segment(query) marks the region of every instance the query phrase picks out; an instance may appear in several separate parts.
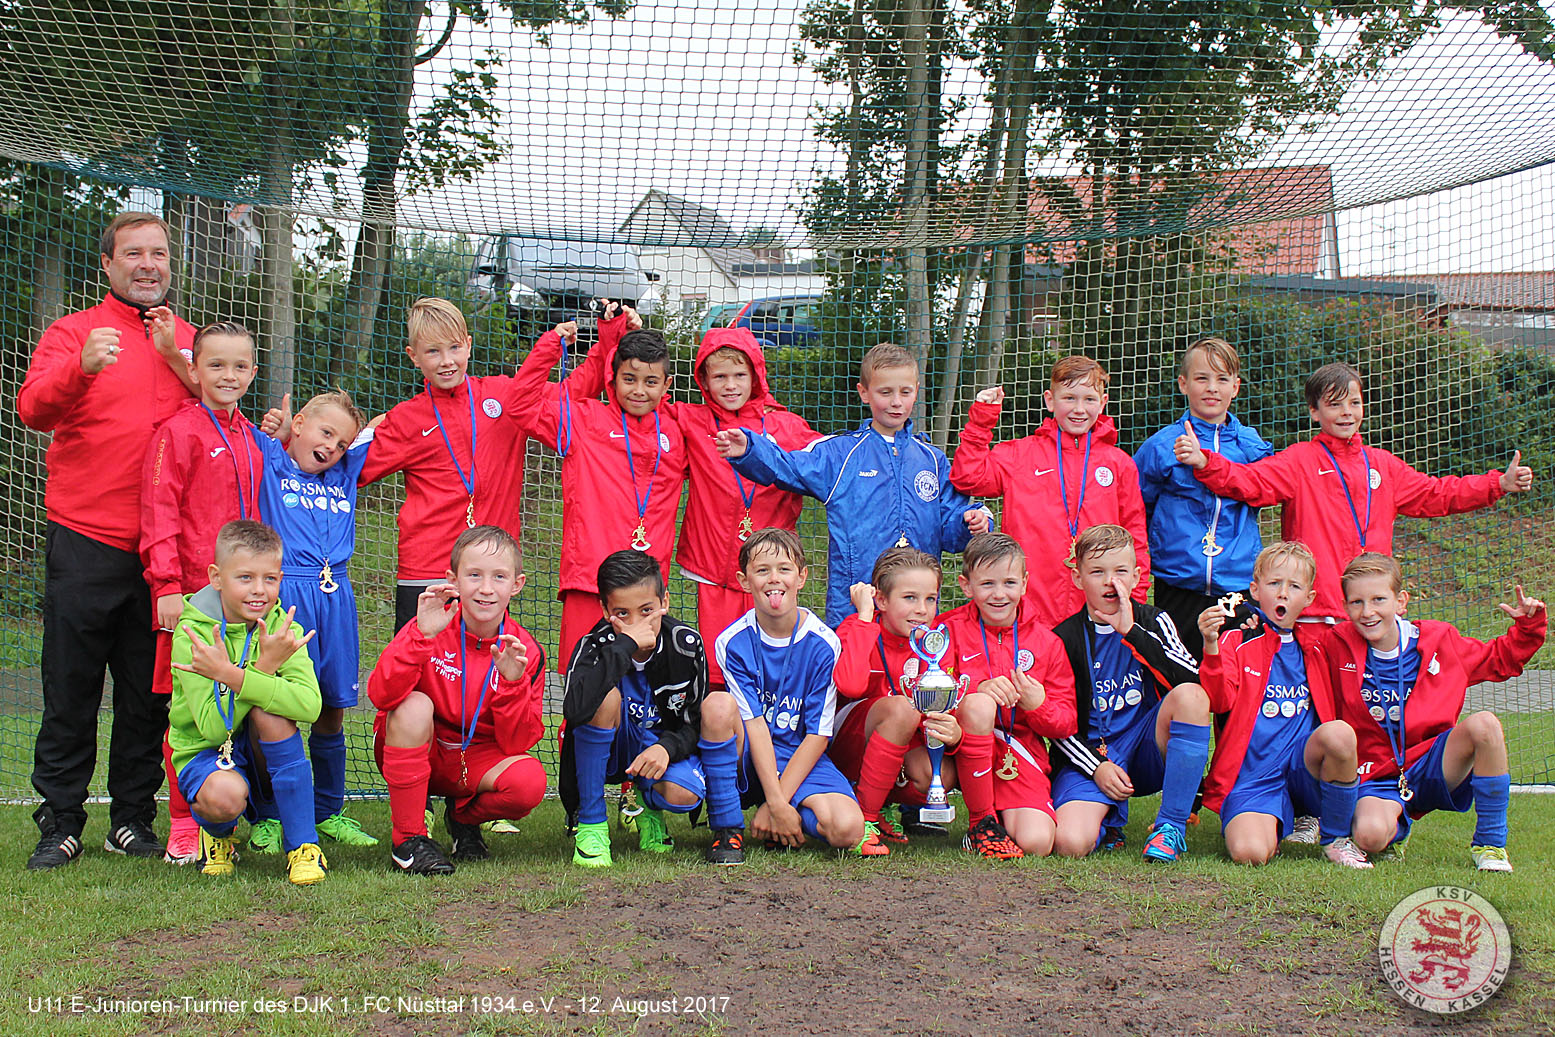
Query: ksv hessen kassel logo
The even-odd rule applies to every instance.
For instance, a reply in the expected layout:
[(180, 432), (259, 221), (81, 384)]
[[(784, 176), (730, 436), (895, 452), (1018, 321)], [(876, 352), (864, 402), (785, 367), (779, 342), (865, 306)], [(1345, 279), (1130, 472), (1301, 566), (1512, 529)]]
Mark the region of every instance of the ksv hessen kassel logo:
[(1437, 1014), (1457, 1014), (1481, 1005), (1498, 991), (1508, 975), (1513, 952), (1508, 927), (1495, 907), (1474, 891), (1449, 884), (1420, 889), (1399, 902), (1384, 921), (1377, 943), (1382, 974), (1394, 993), (1409, 1005)]

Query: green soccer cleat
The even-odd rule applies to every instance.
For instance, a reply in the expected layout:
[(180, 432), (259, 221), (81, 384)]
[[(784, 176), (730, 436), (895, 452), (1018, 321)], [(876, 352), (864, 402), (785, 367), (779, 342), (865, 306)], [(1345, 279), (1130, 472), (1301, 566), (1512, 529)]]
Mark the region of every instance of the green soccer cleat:
[(496, 835), (505, 835), (518, 834), (521, 830), (512, 820), (504, 819), (498, 819), (482, 823), (481, 827), (483, 831)]
[(341, 844), (355, 846), (375, 846), (380, 841), (365, 832), (358, 821), (342, 812), (333, 815), (317, 823), (316, 828), (319, 833)]
[(263, 819), (252, 826), (247, 842), (249, 849), (256, 853), (265, 854), (273, 854), (281, 852), (283, 833), (282, 823), (277, 819)]
[(674, 841), (668, 832), (662, 811), (654, 809), (643, 809), (636, 819), (636, 826), (639, 838), (639, 848), (644, 851), (656, 853), (668, 853), (674, 849)]
[(612, 866), (610, 837), (608, 822), (579, 823), (575, 837), (575, 849), (573, 863), (579, 866), (593, 868), (603, 868)]

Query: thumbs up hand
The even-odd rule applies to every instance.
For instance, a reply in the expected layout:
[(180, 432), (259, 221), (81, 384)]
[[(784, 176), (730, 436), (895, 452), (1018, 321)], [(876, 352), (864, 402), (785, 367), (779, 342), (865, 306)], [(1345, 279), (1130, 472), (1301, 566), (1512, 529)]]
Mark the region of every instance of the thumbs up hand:
[(1183, 425), (1184, 432), (1174, 441), (1174, 455), (1178, 461), (1196, 469), (1203, 468), (1207, 463), (1207, 459), (1194, 430), (1190, 420), (1184, 418)]
[(1500, 480), (1500, 486), (1506, 493), (1525, 492), (1532, 488), (1533, 473), (1531, 468), (1521, 464), (1521, 457), (1520, 450), (1516, 450)]

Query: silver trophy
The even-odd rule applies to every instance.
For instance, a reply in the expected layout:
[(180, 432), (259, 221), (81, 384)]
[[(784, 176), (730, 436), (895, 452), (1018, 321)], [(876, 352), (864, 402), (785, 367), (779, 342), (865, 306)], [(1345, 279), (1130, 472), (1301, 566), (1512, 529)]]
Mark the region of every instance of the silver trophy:
[[(913, 689), (914, 706), (922, 713), (951, 711), (958, 704), (960, 687), (953, 677), (940, 668), (939, 662), (950, 648), (950, 638), (945, 626), (934, 627), (920, 626), (914, 629), (909, 640), (914, 654), (927, 665)], [(920, 818), (925, 822), (948, 823), (955, 818), (955, 809), (948, 802), (941, 778), (941, 768), (945, 745), (931, 735), (926, 735), (926, 744), (932, 768), (931, 784), (926, 796), (926, 804), (920, 811)]]

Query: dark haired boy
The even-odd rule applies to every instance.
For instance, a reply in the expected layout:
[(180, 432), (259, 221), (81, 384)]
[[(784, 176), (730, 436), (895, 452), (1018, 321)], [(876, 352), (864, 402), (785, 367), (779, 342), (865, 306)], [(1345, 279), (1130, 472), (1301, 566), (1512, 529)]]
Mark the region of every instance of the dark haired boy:
[(613, 863), (604, 795), (607, 784), (632, 781), (644, 806), (636, 820), (640, 849), (661, 854), (674, 848), (662, 812), (688, 813), (706, 799), (715, 837), (708, 859), (726, 865), (743, 863), (742, 818), (736, 781), (738, 710), (734, 699), (725, 692), (708, 693), (706, 650), (696, 629), (668, 615), (668, 599), (659, 561), (643, 552), (626, 549), (606, 555), (595, 575), (604, 616), (578, 643), (567, 670), (563, 709), (566, 725), (561, 746), (560, 793), (574, 837), (574, 863), (586, 867), (608, 867)]
[(510, 603), (525, 583), (517, 541), (502, 528), (486, 525), (466, 530), (453, 544), (446, 581), (421, 592), (415, 621), (404, 625), (385, 649), (368, 680), (368, 695), (378, 710), (374, 726), (375, 754), (389, 791), (394, 864), (412, 874), (449, 874), (455, 869), (447, 854), (428, 836), (425, 809), (429, 793), (446, 797), (445, 826), (451, 838), (453, 860), (480, 860), (489, 856), (480, 828), (482, 822), (524, 817), (539, 804), (547, 788), (544, 766), (529, 753), (544, 734), (545, 654), (530, 633), (508, 615)]
[(1102, 524), (1083, 531), (1077, 540), (1073, 581), (1084, 593), (1085, 605), (1055, 629), (1066, 650), (1076, 682), (1077, 734), (1054, 742), (1060, 753), (1051, 785), (1057, 818), (1056, 853), (1073, 857), (1086, 856), (1099, 846), (1120, 847), (1130, 798), (1161, 792), (1160, 808), (1143, 852), (1146, 859), (1175, 863), (1186, 850), (1185, 828), (1209, 756), (1210, 700), (1198, 682), (1196, 661), (1183, 645), (1169, 616), (1152, 605), (1131, 600), (1140, 576), (1132, 534), (1118, 525)]
[(808, 836), (859, 854), (869, 839), (861, 810), (847, 781), (825, 753), (832, 734), (837, 698), (832, 676), (841, 650), (836, 635), (797, 600), (809, 573), (799, 536), (789, 530), (763, 529), (741, 547), (740, 584), (753, 595), (754, 608), (721, 635), (714, 646), (730, 692), (738, 703), (741, 723), (736, 730), (745, 805), (759, 806), (751, 821), (752, 834), (773, 844), (798, 847)]
[[(258, 488), (264, 473), (263, 455), (253, 436), (253, 426), (238, 406), (257, 373), (254, 338), (244, 326), (227, 321), (204, 326), (193, 338), (189, 368), (199, 390), (199, 398), (189, 400), (154, 433), (144, 459), (139, 548), (158, 632), (153, 692), (172, 694), (171, 635), (188, 596), (207, 586), (218, 532), (229, 521), (260, 518)], [(169, 743), (164, 739), (164, 760), (168, 773), (170, 829), (165, 860), (179, 864), (195, 861), (199, 852), (199, 831), (178, 789)]]
[(266, 789), (281, 819), (290, 882), (306, 886), (326, 878), (327, 861), (317, 845), (311, 776), (297, 725), (317, 719), (322, 701), (306, 645), (315, 636), (293, 621), (294, 608), (283, 611), (278, 601), (283, 556), (280, 536), (254, 519), (225, 523), (215, 539), (207, 586), (187, 599), (173, 634), (169, 672), (173, 689), (169, 712), (171, 754), (178, 785), (200, 827), (200, 857), (205, 875), (231, 875), (235, 860), (233, 830), (240, 815), (253, 816), (255, 794)]
[(1298, 640), (1313, 642), (1346, 614), (1340, 575), (1346, 564), (1363, 552), (1391, 553), (1395, 516), (1435, 517), (1487, 507), (1506, 494), (1531, 489), (1533, 474), (1516, 451), (1505, 470), (1460, 477), (1433, 477), (1421, 473), (1390, 452), (1363, 443), (1360, 430), (1365, 409), (1361, 373), (1346, 363), (1322, 366), (1307, 379), (1304, 391), (1311, 418), (1321, 429), (1315, 439), (1299, 442), (1256, 464), (1238, 464), (1213, 451), (1204, 450), (1196, 434), (1187, 429), (1173, 444), (1177, 459), (1197, 470), (1197, 476), (1210, 490), (1257, 507), (1281, 504), (1281, 539), (1304, 543), (1313, 551), (1318, 567), (1314, 601), (1297, 626)]
[(608, 402), (592, 397), (596, 385), (580, 378), (568, 394), (546, 390), (546, 373), (564, 355), (562, 338), (550, 332), (540, 338), (518, 374), (517, 389), (537, 399), (529, 433), (562, 455), (561, 474), (563, 507), (558, 596), (562, 603), (558, 658), (571, 660), (577, 641), (599, 622), (598, 570), (605, 557), (619, 550), (638, 550), (655, 559), (666, 573), (674, 551), (678, 508), (688, 468), (686, 445), (675, 415), (664, 407), (672, 381), (666, 340), (658, 330), (626, 329), (637, 318), (631, 314), (601, 322), (594, 353), (600, 355), (611, 380), (604, 386)]
[(745, 479), (818, 499), (826, 506), (829, 540), (826, 623), (834, 627), (856, 611), (850, 588), (869, 579), (876, 560), (888, 548), (912, 546), (938, 559), (944, 551), (961, 551), (971, 535), (991, 529), (992, 513), (951, 485), (949, 459), (914, 428), (911, 414), (920, 388), (920, 371), (914, 355), (900, 346), (882, 342), (869, 350), (862, 359), (857, 391), (872, 418), (854, 431), (823, 437), (798, 450), (785, 451), (750, 427), (724, 429), (717, 434), (717, 448)]

